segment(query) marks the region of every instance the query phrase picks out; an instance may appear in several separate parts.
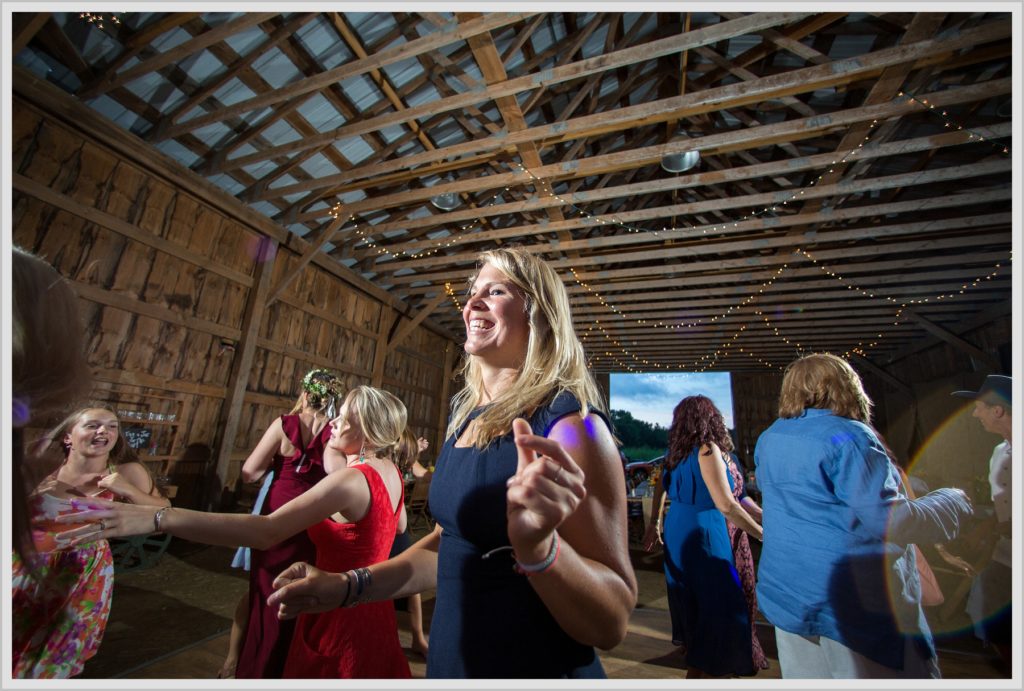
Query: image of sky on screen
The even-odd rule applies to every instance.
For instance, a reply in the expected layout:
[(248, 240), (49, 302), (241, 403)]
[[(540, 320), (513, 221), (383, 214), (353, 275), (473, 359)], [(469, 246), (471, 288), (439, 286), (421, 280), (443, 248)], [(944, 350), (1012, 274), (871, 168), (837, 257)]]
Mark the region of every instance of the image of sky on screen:
[(711, 399), (723, 414), (727, 428), (733, 429), (733, 414), (731, 378), (729, 372), (709, 372), (705, 373), (648, 373), (642, 374), (610, 373), (610, 409), (629, 411), (633, 417), (666, 428), (670, 427), (673, 410), (680, 400), (688, 396), (701, 394)]

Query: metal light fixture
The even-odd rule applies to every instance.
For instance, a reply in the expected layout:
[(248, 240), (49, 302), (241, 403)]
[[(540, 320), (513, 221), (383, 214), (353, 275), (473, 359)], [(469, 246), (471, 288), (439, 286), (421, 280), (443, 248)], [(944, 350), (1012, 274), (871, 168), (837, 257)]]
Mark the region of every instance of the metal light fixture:
[[(444, 192), (431, 197), (431, 203), (437, 208), (444, 211), (450, 211), (456, 208), (461, 204), (461, 200), (458, 194), (454, 192)], [(455, 182), (450, 172), (443, 180), (443, 182)]]
[(450, 211), (458, 207), (461, 202), (458, 194), (451, 192), (445, 192), (431, 197), (431, 202), (435, 207), (444, 211)]
[[(661, 167), (666, 171), (672, 173), (681, 173), (694, 167), (700, 162), (700, 152), (696, 149), (687, 151), (665, 154), (661, 160)], [(671, 143), (677, 143), (691, 139), (685, 131), (680, 130), (678, 134), (672, 138)]]

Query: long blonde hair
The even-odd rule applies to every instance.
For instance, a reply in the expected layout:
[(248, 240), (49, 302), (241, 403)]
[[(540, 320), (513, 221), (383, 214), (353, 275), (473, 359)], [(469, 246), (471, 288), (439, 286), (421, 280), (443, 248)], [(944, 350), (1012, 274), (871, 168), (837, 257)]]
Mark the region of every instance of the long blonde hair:
[(407, 425), (407, 409), (400, 399), (389, 392), (366, 385), (361, 385), (351, 390), (345, 400), (351, 410), (355, 415), (365, 440), (366, 447), (377, 455), (397, 461), (404, 451), (402, 439)]
[[(485, 448), (492, 440), (509, 433), (514, 418), (530, 414), (563, 391), (571, 392), (580, 402), (583, 416), (591, 408), (604, 411), (604, 406), (596, 384), (586, 365), (584, 350), (573, 328), (569, 299), (564, 284), (553, 269), (523, 248), (511, 247), (486, 251), (479, 255), (476, 275), (486, 265), (492, 265), (525, 295), (528, 316), (529, 334), (526, 358), (514, 381), (476, 420), (477, 427), (474, 444), (478, 448)], [(451, 418), (445, 437), (453, 436), (475, 408), (482, 404), (484, 391), (481, 366), (475, 357), (466, 354), (462, 370), (465, 386), (453, 397)], [(472, 286), (475, 275), (469, 280)]]
[(798, 417), (805, 408), (830, 409), (834, 414), (869, 424), (873, 403), (864, 390), (860, 377), (844, 359), (828, 353), (819, 353), (801, 357), (790, 364), (784, 374), (779, 401), (779, 416), (783, 418)]

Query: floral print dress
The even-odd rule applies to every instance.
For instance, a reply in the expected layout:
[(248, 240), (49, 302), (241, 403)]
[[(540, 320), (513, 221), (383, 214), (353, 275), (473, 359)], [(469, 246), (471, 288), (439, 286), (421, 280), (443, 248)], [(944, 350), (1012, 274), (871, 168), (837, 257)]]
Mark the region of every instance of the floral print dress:
[[(60, 548), (55, 539), (56, 533), (79, 526), (75, 524), (59, 524), (52, 522), (56, 516), (73, 510), (68, 501), (44, 494), (36, 498), (34, 505), (33, 537), (37, 552), (31, 566), (14, 554), (12, 564), (12, 638), (13, 678), (68, 678), (80, 674), (86, 661), (95, 655), (99, 648), (109, 615), (114, 578), (113, 558), (108, 542), (101, 540), (71, 548)], [(105, 491), (94, 496), (105, 499), (114, 498), (112, 493)]]

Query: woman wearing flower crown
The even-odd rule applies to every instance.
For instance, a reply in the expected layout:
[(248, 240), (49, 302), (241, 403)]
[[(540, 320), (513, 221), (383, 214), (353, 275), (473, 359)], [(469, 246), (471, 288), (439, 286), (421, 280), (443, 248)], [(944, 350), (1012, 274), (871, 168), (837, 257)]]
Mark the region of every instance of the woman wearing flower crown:
[[(329, 422), (342, 398), (342, 383), (335, 375), (325, 369), (312, 369), (304, 376), (301, 383), (302, 390), (291, 412), (274, 420), (242, 466), (241, 475), (244, 482), (256, 482), (272, 472), (273, 478), (263, 497), (262, 505), (254, 508), (254, 513), (267, 515), (303, 493), (325, 476), (323, 460), (326, 446), (331, 434)], [(294, 627), (294, 622), (281, 622), (276, 615), (276, 609), (267, 609), (266, 604), (275, 577), (296, 559), (315, 560), (316, 550), (306, 532), (302, 531), (265, 550), (252, 550), (250, 558), (250, 583), (248, 601), (248, 622), (234, 672), (235, 678), (281, 678)], [(220, 676), (231, 676), (231, 659), (233, 651), (229, 651), (228, 658)]]

